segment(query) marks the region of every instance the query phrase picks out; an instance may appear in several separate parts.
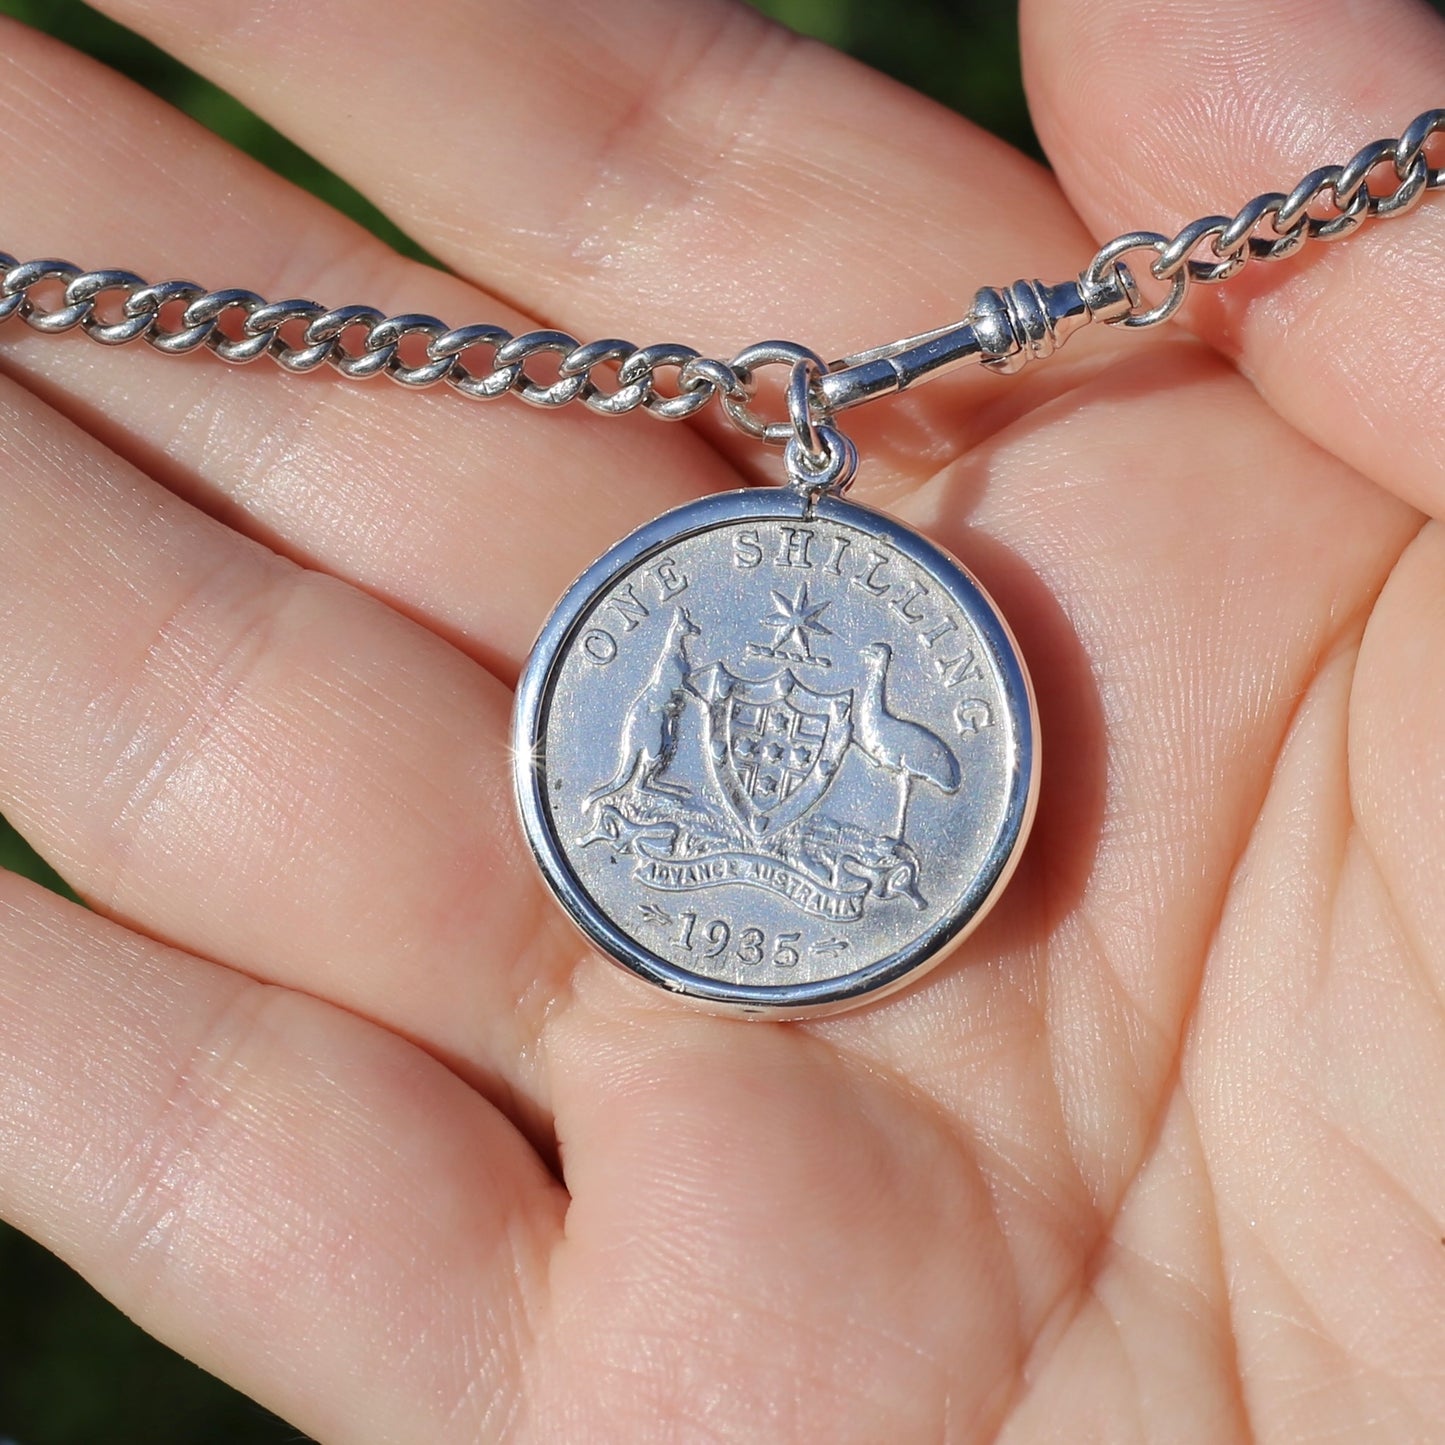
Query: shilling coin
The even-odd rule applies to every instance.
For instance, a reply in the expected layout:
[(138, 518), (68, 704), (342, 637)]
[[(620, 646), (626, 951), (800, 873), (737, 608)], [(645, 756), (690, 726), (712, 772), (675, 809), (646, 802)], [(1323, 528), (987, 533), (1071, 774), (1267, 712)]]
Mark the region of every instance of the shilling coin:
[(514, 737), (517, 794), (529, 842), (552, 890), (589, 939), (637, 976), (712, 1009), (781, 1018), (839, 1010), (891, 992), (933, 964), (980, 920), (1009, 879), (1029, 830), (1038, 786), (1037, 720), (1030, 685), (1015, 643), (991, 600), (956, 560), (894, 519), (832, 495), (814, 499), (782, 487), (721, 494), (662, 515), (618, 544), (570, 587), (544, 628), (519, 686)]

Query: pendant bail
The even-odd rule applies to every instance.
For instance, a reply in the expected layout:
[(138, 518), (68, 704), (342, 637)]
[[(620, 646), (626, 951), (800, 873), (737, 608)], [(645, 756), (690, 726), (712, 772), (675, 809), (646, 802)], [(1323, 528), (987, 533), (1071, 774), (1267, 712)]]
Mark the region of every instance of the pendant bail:
[(822, 465), (815, 465), (811, 459), (805, 443), (795, 434), (785, 445), (784, 460), (789, 487), (803, 497), (809, 512), (821, 496), (830, 494), (839, 496), (850, 485), (858, 466), (858, 452), (855, 444), (836, 428), (826, 423), (815, 423), (812, 428), (823, 451)]

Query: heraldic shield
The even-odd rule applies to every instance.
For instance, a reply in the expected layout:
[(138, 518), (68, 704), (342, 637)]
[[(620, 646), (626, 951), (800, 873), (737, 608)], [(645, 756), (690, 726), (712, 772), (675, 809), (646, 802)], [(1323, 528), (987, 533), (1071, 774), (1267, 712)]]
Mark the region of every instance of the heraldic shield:
[(778, 833), (805, 816), (829, 789), (852, 736), (853, 691), (821, 693), (808, 688), (788, 669), (760, 682), (741, 678), (717, 662), (689, 677), (689, 685), (706, 704), (707, 760), (714, 780), (734, 813), (754, 836)]

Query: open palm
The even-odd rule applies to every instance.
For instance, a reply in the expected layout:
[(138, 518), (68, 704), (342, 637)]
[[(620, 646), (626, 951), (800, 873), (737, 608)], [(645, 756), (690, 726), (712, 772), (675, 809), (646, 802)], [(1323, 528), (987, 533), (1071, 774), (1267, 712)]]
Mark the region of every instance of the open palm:
[[(551, 599), (607, 543), (663, 507), (772, 472), (777, 462), (722, 431), (529, 409), (47, 339), (14, 324), (0, 336), (0, 805), (97, 910), (0, 878), (0, 1207), (159, 1335), (327, 1443), (492, 1441), (1445, 1439), (1445, 533), (1445, 424), (1439, 405), (1445, 213), (1429, 200), (1414, 216), (1242, 277), (1146, 338), (1092, 333), (1021, 378), (956, 377), (859, 416), (860, 494), (920, 525), (975, 569), (1014, 625), (1038, 685), (1045, 761), (1040, 817), (1020, 874), (988, 924), (923, 984), (884, 1004), (813, 1025), (746, 1024), (695, 1015), (590, 954), (541, 892), (512, 816), (505, 739), (511, 682)], [(101, 7), (207, 71), (364, 188), (457, 273), (414, 267), (113, 75), (15, 26), (0, 33), (5, 247), (319, 300), (730, 350), (772, 334), (843, 352), (956, 317), (977, 284), (1076, 273), (1102, 236), (1234, 205), (1398, 127), (1445, 92), (1445, 25), (1406, 2), (1216, 0), (1205, 28), (1144, 1), (1031, 0), (1023, 20), (1035, 113), (1059, 180), (900, 88), (725, 3), (552, 4), (109, 0)]]

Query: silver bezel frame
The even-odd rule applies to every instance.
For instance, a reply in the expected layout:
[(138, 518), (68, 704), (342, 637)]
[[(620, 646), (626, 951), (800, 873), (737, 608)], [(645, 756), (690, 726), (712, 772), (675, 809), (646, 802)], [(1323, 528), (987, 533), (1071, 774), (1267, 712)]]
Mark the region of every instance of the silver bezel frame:
[[(871, 508), (829, 495), (811, 503), (789, 488), (724, 492), (680, 507), (647, 522), (600, 557), (567, 590), (542, 628), (519, 683), (513, 719), (513, 769), (517, 800), (527, 839), (541, 872), (566, 911), (588, 939), (621, 966), (649, 982), (713, 1011), (756, 1017), (792, 1018), (838, 1011), (898, 990), (933, 966), (981, 922), (1013, 874), (1031, 826), (1038, 794), (1039, 758), (1037, 712), (1032, 687), (1017, 646), (992, 599), (960, 562), (912, 529)], [(933, 576), (964, 608), (994, 663), (1004, 705), (1016, 731), (1013, 768), (1003, 828), (958, 908), (901, 950), (841, 978), (788, 985), (739, 985), (695, 975), (651, 952), (617, 926), (592, 899), (570, 865), (552, 823), (544, 793), (545, 759), (543, 747), (555, 669), (595, 599), (622, 574), (687, 537), (740, 521), (794, 521), (811, 517), (836, 520), (888, 545)]]

